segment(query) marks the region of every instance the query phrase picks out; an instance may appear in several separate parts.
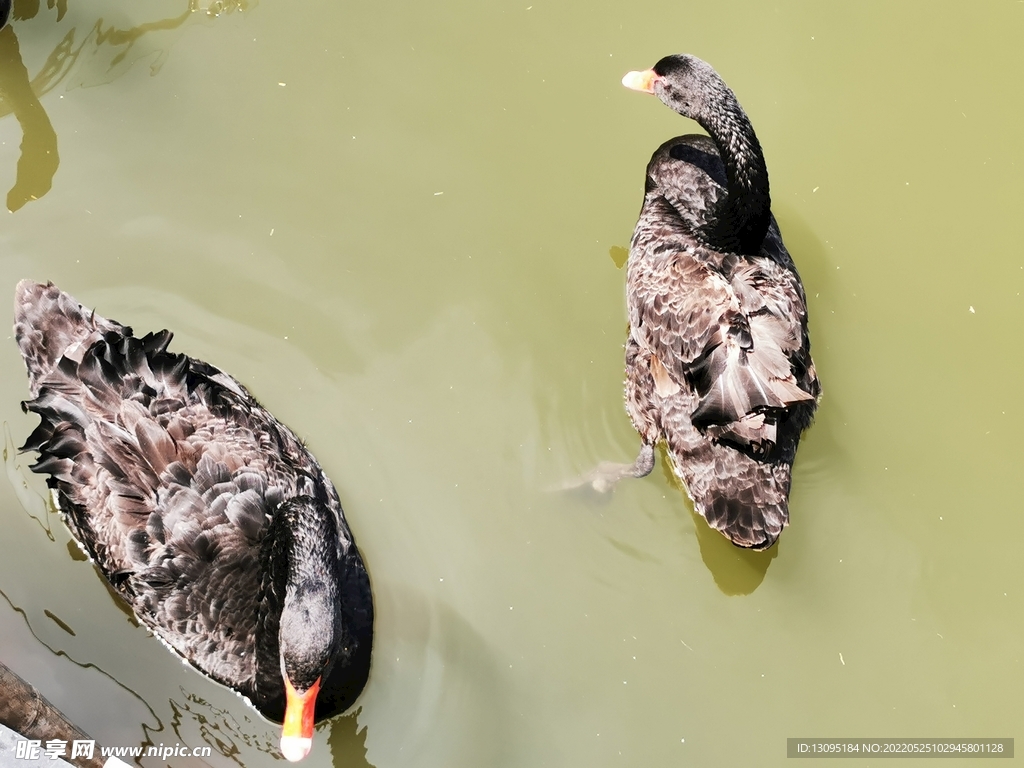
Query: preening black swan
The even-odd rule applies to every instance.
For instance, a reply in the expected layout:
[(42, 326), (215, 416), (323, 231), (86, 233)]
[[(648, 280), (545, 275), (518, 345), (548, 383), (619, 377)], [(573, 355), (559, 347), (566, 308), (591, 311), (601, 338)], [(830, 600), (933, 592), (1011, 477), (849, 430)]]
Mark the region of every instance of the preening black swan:
[(600, 468), (587, 479), (601, 489), (626, 476), (644, 477), (654, 466), (654, 446), (664, 439), (676, 474), (682, 479), (698, 513), (736, 545), (754, 549), (770, 548), (787, 524), (792, 465), (800, 436), (812, 419), (821, 390), (810, 355), (805, 295), (799, 276), (771, 214), (767, 168), (754, 130), (732, 91), (707, 63), (688, 54), (665, 57), (650, 70), (626, 74), (623, 85), (655, 95), (674, 111), (697, 122), (710, 136), (680, 136), (661, 145), (648, 164), (643, 206), (632, 238), (627, 273), (629, 332), (626, 347), (625, 406), (644, 443), (633, 465)]
[(15, 295), (15, 335), (28, 370), (32, 399), (22, 405), (43, 419), (22, 448), (41, 454), (32, 471), (46, 474), (71, 531), (142, 622), (203, 673), (245, 695), (267, 718), (284, 723), (280, 749), (289, 761), (304, 758), (310, 749), (314, 723), (346, 710), (361, 692), (369, 674), (373, 616), (369, 579), (331, 482), (295, 434), (271, 415), (234, 378), (206, 363), (166, 351), (173, 334), (166, 330), (135, 338), (131, 329), (93, 313), (53, 285), (21, 281)]

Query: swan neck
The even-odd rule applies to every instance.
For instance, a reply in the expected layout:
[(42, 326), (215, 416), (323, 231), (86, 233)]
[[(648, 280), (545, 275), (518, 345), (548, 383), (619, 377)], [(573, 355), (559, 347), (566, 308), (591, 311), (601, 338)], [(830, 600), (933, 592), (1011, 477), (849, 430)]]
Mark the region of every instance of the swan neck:
[(723, 249), (744, 254), (758, 254), (770, 224), (770, 195), (768, 174), (762, 150), (749, 119), (730, 89), (722, 83), (722, 91), (717, 98), (708, 100), (715, 108), (697, 116), (697, 121), (715, 143), (725, 167), (727, 180), (726, 196), (715, 211), (710, 244)]
[(263, 578), (260, 589), (258, 628), (256, 641), (257, 685), (262, 695), (275, 698), (281, 693), (281, 655), (292, 642), (283, 636), (292, 634), (294, 626), (306, 623), (311, 614), (326, 626), (326, 634), (331, 635), (336, 622), (338, 573), (337, 526), (334, 514), (330, 508), (307, 497), (297, 497), (286, 502), (275, 513), (261, 552)]
[(282, 519), (282, 532), (286, 550), (288, 566), (286, 580), (288, 591), (292, 592), (306, 586), (323, 582), (335, 583), (338, 555), (338, 536), (336, 520), (332, 511), (325, 505), (307, 497), (300, 497), (289, 504), (284, 505), (279, 513)]

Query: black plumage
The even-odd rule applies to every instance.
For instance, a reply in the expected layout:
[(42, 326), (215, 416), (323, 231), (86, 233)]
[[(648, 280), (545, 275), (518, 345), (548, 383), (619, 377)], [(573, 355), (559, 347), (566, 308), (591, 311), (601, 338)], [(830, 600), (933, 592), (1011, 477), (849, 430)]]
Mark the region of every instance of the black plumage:
[(54, 286), (21, 281), (15, 294), (15, 335), (28, 369), (32, 399), (22, 405), (43, 419), (21, 449), (40, 452), (33, 470), (47, 475), (69, 528), (142, 622), (203, 673), (245, 695), (267, 717), (280, 722), (286, 715), (285, 671), (293, 688), (301, 692), (315, 688), (315, 721), (343, 712), (354, 702), (369, 676), (373, 610), (368, 576), (332, 484), (295, 434), (271, 415), (235, 379), (211, 365), (167, 350), (172, 334), (166, 330), (136, 338), (131, 329), (92, 313)]
[(654, 466), (654, 446), (663, 439), (674, 468), (704, 519), (739, 546), (763, 550), (773, 544), (789, 521), (788, 504), (792, 465), (801, 433), (811, 422), (821, 390), (810, 354), (805, 295), (801, 281), (770, 210), (768, 174), (760, 144), (734, 94), (708, 64), (690, 55), (663, 58), (649, 71), (628, 73), (623, 84), (655, 95), (669, 107), (700, 124), (711, 136), (692, 135), (677, 137), (660, 146), (648, 163), (643, 204), (631, 243), (627, 274), (629, 333), (626, 346), (626, 407), (644, 442), (636, 462), (629, 467), (601, 468), (590, 480), (603, 488), (623, 476), (645, 476)]

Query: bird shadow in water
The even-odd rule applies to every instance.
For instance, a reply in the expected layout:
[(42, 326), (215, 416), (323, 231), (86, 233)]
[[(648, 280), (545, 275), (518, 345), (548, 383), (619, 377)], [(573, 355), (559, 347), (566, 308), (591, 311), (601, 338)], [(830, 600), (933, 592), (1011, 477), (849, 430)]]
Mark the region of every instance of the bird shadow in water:
[(8, 25), (0, 29), (0, 105), (3, 109), (0, 113), (13, 113), (23, 132), (15, 184), (8, 193), (6, 202), (9, 212), (17, 211), (28, 202), (40, 198), (50, 190), (59, 162), (56, 133), (34, 89), (20, 51), (19, 43), (12, 26)]
[[(39, 199), (50, 191), (60, 162), (56, 131), (39, 99), (67, 78), (76, 62), (91, 59), (102, 63), (97, 68), (109, 73), (110, 79), (127, 70), (132, 61), (129, 54), (140, 40), (148, 35), (179, 29), (189, 22), (210, 18), (237, 10), (246, 11), (251, 3), (246, 0), (213, 0), (203, 9), (200, 0), (188, 0), (177, 15), (127, 28), (104, 27), (102, 18), (98, 18), (76, 41), (76, 28), (72, 26), (54, 48), (36, 75), (30, 78), (13, 24), (4, 24), (7, 15), (19, 22), (34, 19), (43, 10), (39, 0), (23, 0), (12, 8), (10, 0), (0, 0), (0, 118), (13, 113), (23, 132), (14, 186), (8, 192), (6, 203), (9, 212), (19, 211), (26, 203)], [(47, 0), (47, 10), (57, 9), (55, 23), (60, 23), (67, 12), (67, 0)], [(163, 51), (151, 68), (155, 74), (166, 55)]]
[(612, 246), (609, 250), (609, 255), (617, 269), (621, 270), (625, 265), (629, 256), (629, 250), (627, 247), (617, 246)]
[(750, 594), (760, 586), (772, 561), (778, 554), (780, 544), (778, 542), (766, 551), (756, 551), (736, 547), (723, 535), (709, 526), (705, 520), (694, 510), (693, 505), (682, 484), (673, 471), (667, 454), (663, 447), (659, 451), (659, 463), (668, 483), (679, 491), (692, 518), (702, 560), (710, 572), (717, 586), (724, 594), (732, 596)]
[(366, 741), (368, 730), (366, 726), (359, 730), (356, 717), (352, 716), (334, 718), (330, 723), (330, 730), (328, 741), (333, 765), (348, 768), (373, 768), (372, 764), (368, 762)]

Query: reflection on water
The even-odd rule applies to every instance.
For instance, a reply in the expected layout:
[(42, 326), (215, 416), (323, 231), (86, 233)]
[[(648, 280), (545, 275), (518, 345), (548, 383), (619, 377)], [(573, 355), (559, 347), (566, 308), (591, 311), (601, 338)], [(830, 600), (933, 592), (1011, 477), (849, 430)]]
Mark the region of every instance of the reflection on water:
[(609, 255), (616, 267), (616, 268), (621, 270), (625, 265), (628, 259), (629, 253), (628, 247), (618, 246), (612, 246), (609, 250)]
[(702, 560), (712, 575), (716, 585), (724, 594), (733, 596), (750, 594), (760, 586), (772, 561), (779, 553), (781, 540), (767, 550), (758, 552), (737, 547), (710, 526), (694, 509), (693, 504), (672, 467), (671, 461), (665, 449), (662, 445), (658, 451), (658, 464), (667, 483), (679, 492), (680, 501), (690, 513)]
[(3, 99), (5, 111), (12, 112), (22, 128), (23, 136), (15, 184), (7, 194), (7, 209), (13, 212), (19, 210), (28, 201), (38, 199), (49, 191), (59, 163), (56, 133), (29, 80), (28, 72), (22, 61), (17, 38), (12, 26), (6, 26), (0, 32), (0, 95)]
[(53, 613), (47, 609), (42, 610), (44, 614), (62, 629), (73, 637), (77, 635), (72, 628), (65, 622)]
[(367, 726), (359, 730), (355, 716), (346, 716), (333, 719), (328, 726), (330, 730), (328, 739), (333, 765), (355, 768), (362, 768), (362, 766), (371, 766), (367, 759)]
[(771, 563), (779, 554), (782, 541), (765, 551), (755, 551), (738, 548), (707, 524), (700, 515), (696, 513), (688, 501), (689, 510), (694, 521), (694, 526), (702, 560), (712, 575), (717, 586), (725, 595), (749, 595), (760, 586)]
[[(132, 710), (138, 710), (140, 704), (156, 724), (145, 722), (148, 718), (144, 715), (141, 724), (146, 733), (162, 731), (163, 725), (159, 717), (144, 699), (99, 666), (93, 663), (84, 663), (77, 660), (65, 651), (54, 647), (44, 639), (35, 629), (27, 611), (16, 603), (5, 591), (0, 590), (0, 595), (12, 611), (20, 617), (24, 628), (33, 637), (33, 642), (46, 649), (53, 657), (65, 659), (80, 670), (97, 672), (122, 691), (130, 695), (132, 702)], [(2, 645), (5, 648), (18, 645), (12, 637), (19, 632), (14, 622), (0, 622)], [(45, 608), (43, 614), (56, 623), (66, 632), (74, 636), (75, 634), (68, 625)], [(65, 671), (61, 676), (61, 681), (67, 681), (69, 674)], [(138, 744), (144, 747), (153, 743), (149, 741), (143, 741)], [(50, 666), (56, 668), (61, 665), (55, 661)], [(111, 701), (107, 698), (108, 707)]]
[[(35, 77), (31, 78), (22, 56), (14, 25), (2, 26), (10, 7), (10, 0), (4, 0), (0, 5), (0, 88), (0, 118), (13, 114), (23, 133), (14, 185), (6, 196), (8, 211), (17, 211), (30, 201), (37, 200), (50, 191), (59, 163), (56, 132), (39, 98), (67, 78), (77, 62), (83, 72), (74, 85), (94, 85), (111, 82), (126, 71), (140, 57), (157, 53), (150, 67), (153, 75), (159, 71), (174, 40), (162, 41), (162, 46), (142, 51), (140, 41), (156, 33), (180, 30), (188, 21), (219, 16), (238, 10), (245, 11), (253, 4), (246, 0), (190, 0), (181, 14), (124, 28), (105, 24), (101, 17), (90, 23), (72, 26), (56, 45)], [(36, 18), (42, 9), (39, 0), (21, 0), (13, 9), (12, 20), (25, 22)], [(48, 0), (47, 10), (56, 10), (55, 22), (59, 24), (67, 13), (67, 0)], [(81, 26), (88, 29), (76, 46), (76, 33)]]
[[(40, 0), (19, 0), (17, 4), (14, 8), (13, 17), (16, 20), (25, 20), (33, 18), (39, 13), (40, 7)], [(48, 9), (52, 9), (56, 8), (58, 22), (62, 19), (67, 11), (67, 0), (51, 0), (47, 0), (47, 5)]]
[[(277, 745), (277, 729), (271, 727), (252, 710), (239, 708), (232, 710), (218, 707), (197, 694), (180, 687), (181, 699), (168, 699), (172, 713), (169, 724), (177, 740), (192, 747), (204, 743), (212, 747), (215, 755), (223, 756), (240, 766), (245, 766), (249, 761), (243, 754), (242, 748), (245, 747), (276, 758), (281, 757)], [(235, 713), (245, 712), (240, 723)]]

